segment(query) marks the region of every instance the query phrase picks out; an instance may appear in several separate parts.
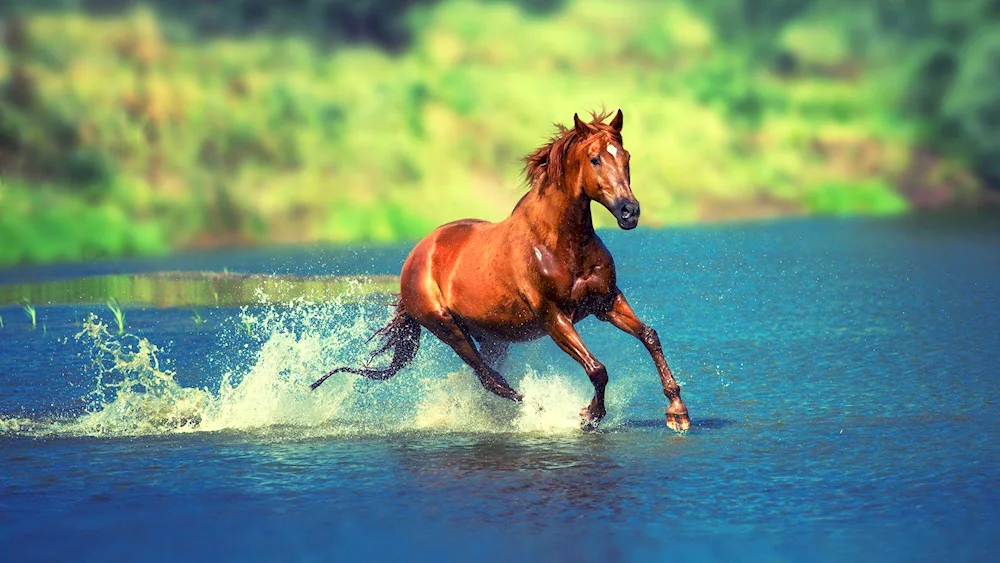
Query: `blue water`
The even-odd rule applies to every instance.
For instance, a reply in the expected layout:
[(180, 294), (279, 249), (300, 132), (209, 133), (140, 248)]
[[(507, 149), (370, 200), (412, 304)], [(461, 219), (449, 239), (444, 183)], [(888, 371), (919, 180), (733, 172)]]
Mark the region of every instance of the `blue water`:
[[(503, 371), (527, 396), (520, 408), (485, 394), (456, 357), (425, 334), (416, 365), (386, 383), (334, 378), (313, 394), (305, 386), (325, 369), (362, 358), (365, 338), (390, 316), (385, 299), (320, 304), (267, 302), (247, 309), (204, 309), (205, 323), (196, 325), (189, 310), (128, 309), (126, 337), (100, 328), (112, 318), (101, 306), (39, 306), (39, 328), (32, 331), (19, 307), (0, 308), (6, 326), (0, 331), (0, 548), (3, 560), (460, 560), (773, 560), (986, 561), (1000, 548), (1000, 345), (1000, 219), (964, 216), (871, 220), (814, 220), (602, 234), (618, 265), (620, 283), (639, 315), (658, 329), (692, 415), (693, 429), (681, 436), (663, 428), (664, 401), (652, 363), (638, 342), (591, 318), (579, 326), (584, 339), (609, 369), (608, 420), (593, 434), (576, 430), (576, 413), (591, 394), (584, 372), (547, 340), (516, 347)], [(289, 248), (0, 271), (0, 283), (111, 273), (184, 269), (291, 274), (396, 274), (408, 245), (357, 248)]]

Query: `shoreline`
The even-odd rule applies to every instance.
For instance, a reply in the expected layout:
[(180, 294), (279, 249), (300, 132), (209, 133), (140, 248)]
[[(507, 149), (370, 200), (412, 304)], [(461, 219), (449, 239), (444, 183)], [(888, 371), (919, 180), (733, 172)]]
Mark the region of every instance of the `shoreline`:
[(339, 299), (347, 303), (354, 303), (376, 295), (390, 295), (397, 292), (399, 284), (398, 277), (389, 275), (363, 276), (309, 276), (170, 271), (147, 274), (104, 275), (35, 282), (6, 284), (0, 285), (0, 307), (21, 305), (26, 302), (32, 305), (64, 305), (105, 304), (113, 298), (123, 305), (159, 308), (196, 307), (227, 307), (284, 303), (299, 299), (318, 302)]

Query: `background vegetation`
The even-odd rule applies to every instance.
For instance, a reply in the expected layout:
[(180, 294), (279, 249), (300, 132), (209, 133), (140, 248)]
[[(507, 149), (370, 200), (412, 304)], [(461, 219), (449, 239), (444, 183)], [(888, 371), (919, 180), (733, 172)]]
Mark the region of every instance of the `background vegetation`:
[(602, 105), (625, 110), (625, 143), (633, 155), (633, 186), (643, 205), (644, 224), (653, 225), (795, 213), (896, 213), (927, 207), (978, 205), (995, 199), (992, 189), (1000, 180), (1000, 2), (993, 0), (646, 0), (540, 2), (371, 0), (176, 0), (140, 3), (122, 0), (6, 0), (0, 9), (4, 32), (0, 56), (0, 265), (158, 252), (197, 244), (415, 239), (440, 223), (467, 215), (500, 220), (522, 193), (519, 159), (551, 133), (551, 123)]

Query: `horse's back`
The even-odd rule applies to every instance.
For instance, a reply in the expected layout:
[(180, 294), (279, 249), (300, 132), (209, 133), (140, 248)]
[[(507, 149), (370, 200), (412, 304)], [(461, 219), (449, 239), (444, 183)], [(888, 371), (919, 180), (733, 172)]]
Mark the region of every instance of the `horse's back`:
[(410, 257), (423, 253), (432, 255), (435, 270), (446, 271), (452, 267), (460, 254), (480, 230), (493, 224), (483, 220), (475, 219), (465, 219), (441, 225), (420, 241), (416, 247), (411, 252)]
[(476, 337), (512, 341), (532, 339), (542, 334), (529, 302), (525, 300), (522, 290), (532, 283), (525, 281), (524, 239), (516, 232), (512, 234), (504, 222), (494, 223), (477, 220), (463, 220), (441, 226), (418, 243), (404, 265), (401, 277), (401, 296), (405, 308), (419, 320), (433, 317), (442, 310), (461, 322), (464, 329)]
[[(477, 219), (464, 219), (439, 226), (420, 241), (411, 252), (404, 263), (401, 275), (401, 296), (404, 306), (418, 308), (423, 304), (427, 306), (442, 305), (442, 288), (451, 276), (460, 255), (467, 247), (478, 231), (492, 223)], [(436, 304), (427, 303), (429, 297), (440, 302)]]

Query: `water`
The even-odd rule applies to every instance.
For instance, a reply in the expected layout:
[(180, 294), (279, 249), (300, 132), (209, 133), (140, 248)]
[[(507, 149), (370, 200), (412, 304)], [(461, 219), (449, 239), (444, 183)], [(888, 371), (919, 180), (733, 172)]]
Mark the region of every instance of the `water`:
[[(486, 395), (451, 352), (425, 334), (416, 364), (387, 383), (335, 377), (313, 394), (306, 385), (326, 369), (362, 358), (365, 338), (390, 315), (384, 295), (319, 303), (261, 303), (251, 307), (202, 308), (200, 325), (186, 308), (127, 309), (126, 335), (118, 336), (109, 311), (97, 305), (39, 305), (36, 330), (17, 306), (0, 307), (0, 548), (8, 560), (262, 560), (473, 559), (634, 560), (696, 558), (700, 560), (987, 560), (1000, 545), (999, 345), (1000, 221), (986, 216), (882, 220), (797, 220), (765, 224), (603, 234), (618, 263), (620, 283), (639, 315), (658, 329), (691, 411), (693, 428), (683, 436), (663, 428), (664, 399), (651, 361), (638, 342), (591, 318), (580, 325), (581, 335), (610, 370), (609, 417), (595, 434), (577, 431), (576, 413), (592, 393), (585, 374), (547, 340), (516, 347), (503, 371), (527, 397), (522, 407)], [(183, 269), (311, 275), (395, 274), (409, 248), (405, 245), (357, 249), (293, 248), (0, 271), (0, 283)]]

